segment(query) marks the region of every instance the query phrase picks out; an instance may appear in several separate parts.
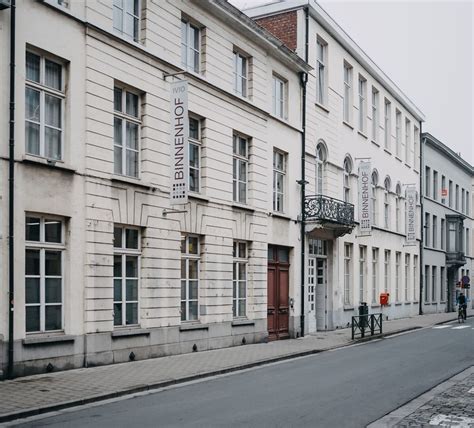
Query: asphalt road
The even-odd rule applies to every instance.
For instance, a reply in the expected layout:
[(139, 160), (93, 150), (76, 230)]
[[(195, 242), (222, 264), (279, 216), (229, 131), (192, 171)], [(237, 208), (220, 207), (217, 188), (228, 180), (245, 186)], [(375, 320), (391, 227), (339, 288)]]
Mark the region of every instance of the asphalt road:
[(451, 324), (447, 327), (426, 329), (377, 341), (276, 364), (173, 388), (147, 395), (62, 414), (20, 425), (34, 427), (224, 427), (363, 427), (409, 401), (448, 378), (474, 364), (474, 323), (470, 318), (463, 329), (452, 329), (459, 324)]

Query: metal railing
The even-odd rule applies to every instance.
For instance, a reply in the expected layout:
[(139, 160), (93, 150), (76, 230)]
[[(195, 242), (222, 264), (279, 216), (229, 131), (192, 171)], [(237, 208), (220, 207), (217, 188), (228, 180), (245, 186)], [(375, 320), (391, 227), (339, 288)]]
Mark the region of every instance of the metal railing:
[(356, 338), (363, 338), (370, 333), (370, 336), (378, 335), (382, 335), (382, 313), (377, 313), (375, 314), (371, 314), (356, 316), (352, 316), (352, 322), (351, 326), (352, 330), (352, 341)]
[(340, 200), (323, 195), (305, 196), (305, 218), (308, 220), (322, 220), (350, 226), (354, 226), (354, 205)]

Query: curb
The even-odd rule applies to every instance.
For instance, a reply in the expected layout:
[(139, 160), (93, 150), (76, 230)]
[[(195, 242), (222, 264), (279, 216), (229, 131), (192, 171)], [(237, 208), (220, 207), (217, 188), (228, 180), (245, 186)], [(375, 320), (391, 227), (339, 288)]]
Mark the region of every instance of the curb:
[[(372, 340), (379, 339), (406, 332), (424, 328), (420, 326), (412, 326), (377, 335), (366, 337), (362, 339), (349, 340), (347, 343), (322, 349), (315, 349), (279, 356), (237, 366), (197, 374), (180, 378), (162, 381), (146, 385), (137, 386), (109, 393), (100, 394), (84, 398), (29, 409), (0, 415), (0, 423), (36, 416), (47, 413), (107, 400), (117, 398), (142, 392), (151, 391), (170, 386), (211, 377), (235, 372), (301, 357), (313, 355), (332, 350), (346, 347), (351, 345), (368, 342)], [(434, 325), (443, 324), (457, 319), (457, 318), (433, 324)]]

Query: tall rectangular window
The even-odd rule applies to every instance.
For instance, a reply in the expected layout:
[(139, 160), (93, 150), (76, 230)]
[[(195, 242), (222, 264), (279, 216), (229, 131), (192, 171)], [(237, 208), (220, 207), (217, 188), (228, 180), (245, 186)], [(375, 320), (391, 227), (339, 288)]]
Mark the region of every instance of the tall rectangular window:
[(433, 248), (437, 248), (437, 236), (438, 234), (437, 229), (438, 227), (437, 216), (433, 215), (432, 234), (432, 246)]
[(192, 235), (183, 235), (181, 239), (181, 321), (193, 321), (198, 319), (198, 307), (200, 260), (200, 241), (198, 236)]
[(466, 228), (465, 239), (465, 244), (466, 250), (465, 252), (468, 257), (470, 254), (470, 229), (468, 228)]
[(400, 111), (396, 109), (396, 156), (400, 158), (401, 156), (401, 145), (402, 143), (401, 138), (402, 129), (401, 131), (402, 121), (402, 115)]
[(135, 41), (139, 41), (140, 6), (140, 0), (113, 0), (113, 28), (119, 33)]
[(410, 254), (406, 253), (405, 256), (405, 263), (404, 284), (405, 285), (404, 292), (404, 298), (405, 302), (408, 302), (409, 300), (410, 279), (411, 272), (410, 271)]
[(249, 153), (248, 152), (248, 139), (238, 134), (234, 134), (233, 139), (233, 201), (245, 204), (247, 203), (247, 194), (248, 172)]
[(343, 120), (348, 123), (350, 123), (352, 118), (352, 73), (353, 69), (352, 66), (345, 62), (344, 63), (344, 87), (343, 110)]
[(425, 245), (427, 248), (430, 244), (430, 236), (431, 232), (430, 221), (430, 215), (429, 213), (425, 213)]
[(285, 207), (286, 167), (286, 154), (278, 150), (274, 150), (273, 155), (273, 211), (284, 212)]
[(385, 145), (385, 149), (390, 150), (391, 148), (391, 104), (389, 100), (385, 99), (384, 110), (384, 127)]
[(384, 191), (384, 227), (387, 229), (391, 228), (390, 227), (390, 211), (389, 196), (389, 192), (387, 188), (385, 188)]
[(377, 89), (373, 87), (372, 88), (372, 139), (374, 142), (378, 142), (379, 117), (379, 93)]
[(280, 78), (273, 74), (272, 87), (272, 111), (274, 115), (285, 120), (286, 116), (286, 81)]
[(139, 323), (139, 312), (138, 303), (139, 299), (140, 257), (141, 253), (140, 246), (140, 234), (138, 229), (119, 226), (114, 226), (114, 239), (113, 243), (114, 251), (114, 276), (113, 280), (114, 286), (114, 326), (131, 325), (135, 325)]
[(459, 210), (459, 185), (456, 184), (455, 187), (455, 209), (458, 210)]
[(419, 145), (420, 135), (418, 127), (414, 126), (414, 146), (413, 165), (414, 169), (417, 170), (419, 165), (418, 166), (419, 152), (418, 154), (419, 149)]
[(418, 256), (414, 254), (413, 259), (413, 282), (412, 280), (413, 288), (413, 300), (418, 302), (419, 298), (419, 290), (417, 286), (418, 283), (419, 285), (418, 268)]
[(447, 191), (446, 184), (446, 177), (443, 175), (442, 174), (441, 181), (441, 202), (442, 204), (446, 204), (446, 195)]
[(201, 133), (201, 121), (194, 117), (189, 117), (189, 190), (192, 192), (200, 192), (201, 188), (201, 148), (202, 144)]
[(425, 279), (424, 298), (424, 302), (427, 303), (429, 302), (430, 282), (430, 267), (427, 265), (425, 265)]
[(461, 191), (461, 212), (464, 213), (465, 213), (465, 191), (463, 188)]
[(452, 180), (449, 180), (448, 198), (449, 205), (450, 209), (453, 205), (453, 184)]
[(431, 287), (432, 285), (431, 298), (432, 302), (436, 302), (437, 298), (437, 268), (436, 266), (432, 266), (432, 274)]
[(63, 106), (65, 98), (63, 65), (46, 57), (32, 52), (26, 52), (26, 76), (25, 99), (25, 133), (26, 153), (55, 160), (61, 160), (63, 155)]
[(366, 258), (367, 252), (367, 246), (359, 246), (359, 302), (366, 302), (365, 293), (366, 295), (366, 280), (367, 262)]
[(410, 137), (411, 131), (411, 123), (409, 119), (405, 119), (405, 163), (408, 165), (410, 161), (411, 143)]
[(465, 210), (466, 215), (470, 215), (470, 200), (469, 202), (470, 195), (469, 191), (466, 191), (466, 205), (465, 203), (466, 212)]
[(390, 288), (390, 283), (391, 271), (390, 267), (391, 251), (389, 250), (385, 250), (384, 253), (384, 291), (387, 293)]
[(359, 128), (360, 132), (365, 133), (366, 129), (366, 117), (367, 115), (366, 110), (367, 96), (366, 92), (367, 82), (363, 76), (359, 75), (358, 84), (359, 108)]
[(61, 330), (63, 326), (63, 288), (64, 268), (63, 255), (65, 248), (65, 240), (64, 221), (47, 216), (40, 216), (32, 214), (27, 214), (25, 220), (25, 285), (26, 333), (43, 332)]
[(186, 20), (181, 20), (181, 60), (183, 68), (190, 70), (198, 74), (200, 70), (201, 42), (201, 32), (199, 28)]
[(430, 192), (431, 176), (431, 168), (427, 166), (425, 166), (425, 195), (426, 197), (430, 197), (431, 196)]
[(379, 253), (379, 249), (374, 247), (373, 249), (372, 247), (372, 304), (375, 304), (377, 301), (378, 275), (378, 267)]
[(247, 243), (244, 242), (234, 241), (233, 246), (233, 317), (245, 317), (246, 315), (247, 278), (248, 254)]
[(344, 247), (344, 305), (350, 305), (352, 301), (351, 297), (352, 275), (352, 261), (353, 245), (345, 242)]
[(446, 240), (446, 226), (445, 219), (441, 219), (440, 233), (441, 235), (440, 237), (441, 249), (444, 250), (446, 249), (446, 244), (445, 246)]
[(440, 269), (440, 301), (442, 302), (446, 301), (446, 268), (443, 266), (441, 266)]
[(395, 256), (395, 298), (397, 302), (400, 301), (400, 295), (401, 267), (401, 252), (396, 252)]
[(134, 177), (138, 177), (139, 173), (139, 130), (141, 125), (140, 116), (139, 95), (119, 87), (114, 87), (114, 173)]
[(433, 170), (433, 200), (438, 200), (438, 172), (435, 170)]
[(240, 53), (238, 52), (234, 52), (234, 89), (237, 94), (243, 97), (248, 97), (248, 58)]
[(327, 43), (318, 37), (317, 42), (317, 65), (316, 69), (317, 75), (317, 89), (316, 93), (317, 99), (317, 103), (322, 105), (326, 105), (327, 89)]

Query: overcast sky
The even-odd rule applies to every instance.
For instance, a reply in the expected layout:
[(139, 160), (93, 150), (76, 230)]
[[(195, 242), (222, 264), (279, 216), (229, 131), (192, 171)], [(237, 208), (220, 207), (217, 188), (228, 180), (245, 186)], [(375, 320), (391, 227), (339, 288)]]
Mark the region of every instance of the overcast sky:
[[(429, 132), (457, 152), (461, 152), (462, 157), (474, 165), (474, 0), (457, 1), (421, 0), (410, 1), (392, 0), (363, 1), (359, 0), (320, 0), (320, 4), (356, 42), (426, 115), (426, 121), (423, 125), (423, 130)], [(229, 0), (238, 7), (243, 8), (270, 2), (267, 0)]]

